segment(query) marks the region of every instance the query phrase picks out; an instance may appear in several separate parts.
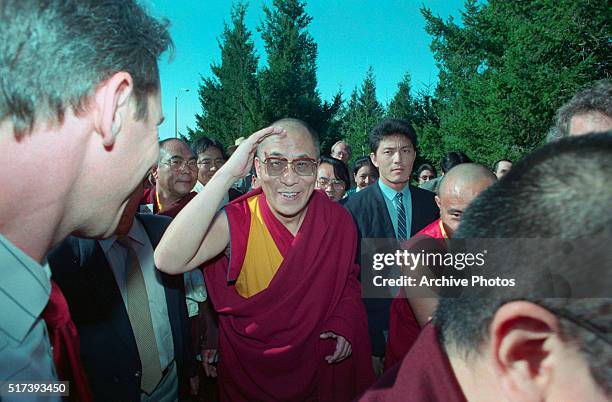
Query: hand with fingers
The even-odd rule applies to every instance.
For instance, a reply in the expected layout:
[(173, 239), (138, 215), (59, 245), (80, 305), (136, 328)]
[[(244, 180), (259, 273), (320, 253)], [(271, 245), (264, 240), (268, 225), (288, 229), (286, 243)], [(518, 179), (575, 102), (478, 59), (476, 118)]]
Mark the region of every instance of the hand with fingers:
[(282, 136), (286, 135), (286, 130), (278, 127), (268, 127), (254, 133), (241, 143), (221, 169), (227, 172), (237, 180), (243, 178), (250, 172), (258, 145), (268, 137), (277, 135)]
[(217, 369), (216, 364), (218, 360), (218, 353), (217, 349), (204, 349), (202, 355), (202, 365), (204, 369), (206, 376), (214, 378), (217, 377)]
[(329, 364), (338, 363), (350, 356), (352, 352), (352, 348), (350, 343), (342, 336), (330, 331), (319, 334), (321, 339), (336, 339), (336, 347), (333, 355), (326, 356), (325, 359)]

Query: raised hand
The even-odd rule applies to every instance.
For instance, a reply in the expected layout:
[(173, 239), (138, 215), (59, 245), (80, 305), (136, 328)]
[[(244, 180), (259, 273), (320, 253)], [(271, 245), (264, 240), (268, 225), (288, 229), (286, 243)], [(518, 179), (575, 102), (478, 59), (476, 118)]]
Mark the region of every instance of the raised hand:
[(275, 135), (286, 136), (286, 130), (278, 127), (268, 127), (254, 133), (241, 143), (221, 169), (233, 177), (237, 180), (246, 176), (250, 172), (253, 162), (257, 147), (262, 141), (271, 136)]

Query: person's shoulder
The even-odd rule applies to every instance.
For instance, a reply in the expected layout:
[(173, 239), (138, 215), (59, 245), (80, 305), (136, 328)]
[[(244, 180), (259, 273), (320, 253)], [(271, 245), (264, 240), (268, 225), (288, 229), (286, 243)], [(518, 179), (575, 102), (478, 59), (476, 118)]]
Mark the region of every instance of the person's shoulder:
[(410, 185), (410, 187), (411, 195), (417, 199), (427, 200), (431, 200), (431, 202), (435, 202), (434, 199), (436, 195), (434, 192), (425, 189)]
[(380, 191), (377, 182), (359, 191), (349, 195), (343, 205), (350, 210), (359, 209), (362, 205), (370, 203), (377, 195)]
[(164, 215), (151, 214), (143, 213), (137, 213), (136, 216), (141, 222), (144, 225), (153, 225), (168, 226), (172, 220), (172, 218)]

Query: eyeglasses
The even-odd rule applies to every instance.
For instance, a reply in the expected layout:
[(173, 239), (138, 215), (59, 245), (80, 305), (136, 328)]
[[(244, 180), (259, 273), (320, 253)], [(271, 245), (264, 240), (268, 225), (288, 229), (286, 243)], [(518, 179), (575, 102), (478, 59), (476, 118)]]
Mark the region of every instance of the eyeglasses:
[(266, 167), (266, 173), (270, 176), (280, 176), (284, 174), (289, 165), (291, 165), (295, 173), (300, 176), (314, 176), (316, 172), (317, 164), (316, 160), (311, 158), (297, 158), (290, 161), (285, 158), (277, 157), (268, 157), (262, 162)]
[(226, 161), (227, 160), (219, 158), (217, 159), (203, 159), (198, 161), (197, 164), (200, 167), (206, 168), (210, 168), (214, 165), (217, 168), (221, 168), (219, 167), (223, 166)]
[(162, 162), (159, 163), (169, 166), (170, 169), (175, 172), (181, 171), (185, 167), (192, 171), (197, 171), (197, 161), (194, 159), (185, 160), (182, 158), (172, 158), (168, 161)]
[(317, 186), (320, 188), (325, 188), (331, 185), (333, 189), (340, 190), (345, 188), (345, 184), (343, 181), (335, 179), (330, 179), (322, 177), (318, 179), (317, 180)]

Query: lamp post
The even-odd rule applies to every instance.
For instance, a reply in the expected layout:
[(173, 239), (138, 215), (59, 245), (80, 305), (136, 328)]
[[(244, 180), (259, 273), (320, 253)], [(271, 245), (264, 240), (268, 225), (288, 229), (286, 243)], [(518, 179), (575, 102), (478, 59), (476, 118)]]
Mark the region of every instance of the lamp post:
[(181, 88), (177, 94), (175, 96), (175, 138), (178, 138), (178, 98), (180, 91), (188, 92), (191, 90), (187, 88)]

